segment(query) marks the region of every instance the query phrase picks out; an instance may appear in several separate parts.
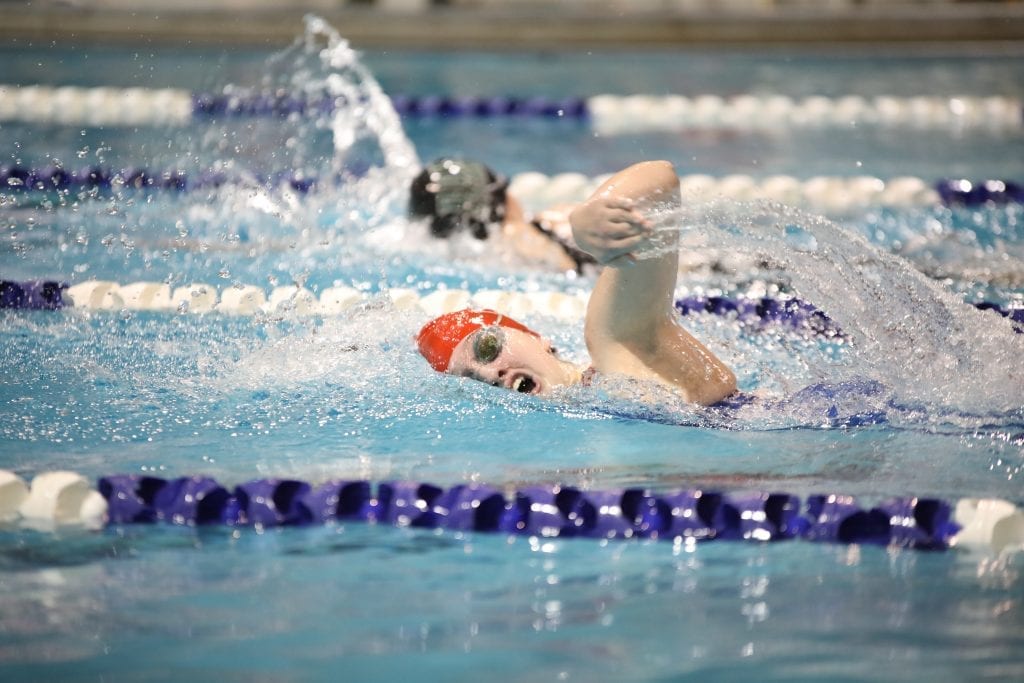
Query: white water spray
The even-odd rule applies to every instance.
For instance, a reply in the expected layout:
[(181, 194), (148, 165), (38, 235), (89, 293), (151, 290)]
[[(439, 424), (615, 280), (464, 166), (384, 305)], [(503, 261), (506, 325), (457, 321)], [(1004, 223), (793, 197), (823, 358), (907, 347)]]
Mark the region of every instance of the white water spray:
[[(327, 43), (318, 54), (327, 71), (322, 85), (340, 106), (334, 110), (331, 128), (333, 133), (336, 161), (343, 162), (355, 144), (362, 138), (370, 138), (376, 141), (383, 156), (384, 168), (389, 174), (396, 174), (410, 180), (419, 167), (419, 160), (412, 145), (404, 133), (399, 116), (379, 84), (344, 38), (323, 19), (310, 15), (305, 18), (306, 26), (304, 40), (309, 50), (320, 42)], [(313, 80), (308, 86), (316, 87), (320, 85)]]
[(966, 304), (899, 257), (883, 251), (835, 223), (777, 203), (718, 202), (686, 204), (675, 227), (681, 225), (685, 242), (702, 241), (725, 251), (746, 254), (771, 264), (788, 278), (794, 294), (822, 309), (841, 326), (851, 343), (854, 373), (884, 382), (904, 399), (974, 412), (1021, 410), (1024, 405), (1024, 337), (1015, 333), (1009, 321)]

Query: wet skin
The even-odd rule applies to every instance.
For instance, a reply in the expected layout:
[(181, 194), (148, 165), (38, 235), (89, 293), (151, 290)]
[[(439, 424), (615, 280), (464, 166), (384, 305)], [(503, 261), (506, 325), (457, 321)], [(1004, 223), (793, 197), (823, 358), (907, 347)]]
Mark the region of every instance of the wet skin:
[(581, 373), (577, 367), (558, 358), (550, 342), (521, 331), (497, 326), (488, 326), (475, 331), (462, 340), (455, 348), (447, 372), (522, 393), (542, 395), (550, 394), (554, 388), (578, 383)]

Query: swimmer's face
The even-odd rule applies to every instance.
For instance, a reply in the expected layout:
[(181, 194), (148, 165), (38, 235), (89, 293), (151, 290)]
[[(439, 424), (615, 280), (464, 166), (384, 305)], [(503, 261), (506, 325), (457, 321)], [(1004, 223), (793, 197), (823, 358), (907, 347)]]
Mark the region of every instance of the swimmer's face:
[(455, 348), (447, 373), (467, 377), (522, 393), (543, 395), (548, 394), (555, 388), (572, 384), (578, 381), (579, 373), (573, 365), (558, 358), (549, 342), (518, 330), (493, 325), (480, 328), (463, 339)]

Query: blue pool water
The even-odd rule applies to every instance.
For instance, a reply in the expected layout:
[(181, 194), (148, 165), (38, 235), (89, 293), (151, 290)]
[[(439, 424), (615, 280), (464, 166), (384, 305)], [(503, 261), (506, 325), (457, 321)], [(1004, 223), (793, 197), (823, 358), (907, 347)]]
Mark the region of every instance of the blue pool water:
[[(682, 278), (679, 291), (737, 294), (779, 287), (808, 296), (865, 343), (857, 348), (779, 330), (756, 331), (715, 316), (697, 316), (691, 326), (736, 365), (742, 386), (786, 396), (817, 380), (864, 375), (885, 381), (886, 423), (843, 428), (810, 405), (779, 411), (741, 411), (725, 424), (684, 406), (666, 405), (654, 416), (586, 390), (546, 403), (432, 373), (409, 343), (423, 316), (392, 309), (383, 296), (341, 318), (235, 317), (136, 312), (1, 312), (0, 466), (27, 477), (50, 469), (72, 469), (93, 478), (116, 472), (177, 476), (202, 472), (231, 485), (259, 477), (398, 479), (511, 487), (558, 483), (592, 489), (689, 487), (847, 493), (870, 499), (909, 494), (943, 497), (992, 496), (1023, 502), (1024, 435), (1020, 338), (997, 316), (963, 307), (937, 319), (949, 297), (1018, 307), (1024, 299), (1024, 246), (1020, 206), (870, 208), (830, 221), (786, 207), (730, 204), (692, 213), (694, 230), (742, 246), (767, 217), (811, 234), (831, 253), (866, 259), (883, 288), (863, 288), (835, 277), (834, 263), (794, 258), (778, 271), (694, 272)], [(546, 540), (343, 524), (313, 529), (127, 527), (104, 530), (0, 528), (0, 678), (12, 680), (505, 680), (1018, 680), (1024, 677), (1021, 557), (802, 543), (673, 543)], [(0, 268), (2, 279), (164, 281), (173, 284), (351, 286), (373, 295), (393, 287), (580, 291), (589, 282), (439, 250), (417, 238), (411, 250), (380, 239), (380, 232), (402, 227), (385, 178), (370, 176), (347, 187), (325, 188), (268, 212), (244, 187), (196, 193), (125, 193), (88, 198), (5, 195)], [(667, 157), (683, 173), (896, 176), (1024, 179), (1024, 132), (856, 129), (595, 135), (586, 122), (518, 119), (408, 119), (403, 127), (421, 160), (445, 153), (472, 154), (506, 172), (601, 174), (646, 157)], [(388, 93), (501, 94), (710, 93), (1023, 95), (1022, 54), (936, 54), (639, 53), (514, 55), (366, 54), (364, 61)], [(110, 129), (3, 124), (0, 163), (204, 168), (228, 161), (250, 171), (333, 168), (332, 131), (321, 122), (260, 120), (199, 122), (184, 130)], [(188, 88), (206, 92), (228, 84), (295, 83), (301, 54), (215, 53), (22, 47), (2, 54), (0, 82)], [(573, 358), (584, 359), (580, 331), (537, 316), (534, 322)], [(942, 368), (976, 360), (962, 376)]]

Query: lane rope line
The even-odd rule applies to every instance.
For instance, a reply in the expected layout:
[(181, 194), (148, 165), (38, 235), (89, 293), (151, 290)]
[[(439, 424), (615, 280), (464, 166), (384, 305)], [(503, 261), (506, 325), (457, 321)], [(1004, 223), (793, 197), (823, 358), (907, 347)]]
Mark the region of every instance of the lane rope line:
[[(853, 128), (865, 126), (890, 128), (1012, 131), (1024, 127), (1024, 108), (1019, 98), (1000, 96), (873, 96), (846, 95), (838, 97), (741, 94), (727, 97), (712, 94), (686, 95), (624, 95), (602, 94), (589, 97), (398, 95), (390, 97), (396, 112), (407, 117), (539, 117), (588, 121), (594, 131), (604, 135), (721, 128), (749, 131), (764, 131), (800, 128)], [(348, 104), (344, 98), (327, 94), (300, 96), (284, 93), (249, 92), (197, 93), (175, 88), (121, 88), (0, 84), (0, 120), (38, 125), (129, 126), (184, 126), (196, 121), (218, 117), (284, 117), (327, 114)]]
[[(789, 205), (810, 207), (834, 214), (877, 207), (896, 208), (999, 205), (1024, 202), (1024, 184), (1009, 180), (992, 179), (979, 181), (953, 178), (930, 182), (914, 177), (897, 177), (886, 180), (871, 176), (818, 176), (802, 179), (786, 175), (774, 175), (761, 178), (738, 174), (717, 177), (704, 174), (686, 174), (679, 179), (683, 198), (695, 200), (729, 199), (737, 201), (775, 201)], [(281, 187), (303, 194), (322, 186), (336, 186), (346, 182), (347, 177), (323, 178), (292, 172), (233, 177), (221, 171), (206, 171), (190, 174), (180, 170), (159, 170), (136, 167), (120, 169), (91, 166), (75, 169), (54, 165), (37, 169), (18, 166), (0, 166), (0, 196), (16, 204), (18, 196), (27, 193), (57, 193), (68, 197), (123, 191), (161, 191), (184, 192), (212, 191), (227, 185)], [(525, 172), (512, 177), (509, 192), (532, 210), (583, 201), (610, 176), (604, 175), (593, 177), (578, 173), (547, 175), (536, 172)]]
[(65, 525), (80, 525), (88, 528), (159, 523), (191, 527), (217, 525), (257, 528), (327, 524), (365, 523), (460, 532), (493, 533), (545, 538), (646, 539), (685, 543), (719, 540), (766, 542), (801, 540), (821, 543), (860, 544), (923, 550), (943, 550), (959, 546), (999, 553), (1024, 550), (1024, 512), (1005, 499), (967, 498), (951, 502), (925, 497), (892, 497), (869, 506), (843, 494), (813, 494), (803, 500), (797, 495), (775, 492), (723, 492), (688, 489), (659, 493), (640, 488), (589, 491), (557, 484), (507, 491), (486, 485), (459, 484), (446, 488), (426, 482), (335, 480), (317, 484), (285, 479), (258, 479), (227, 488), (208, 476), (187, 476), (170, 479), (125, 473), (100, 477), (94, 489), (83, 475), (68, 470), (38, 473), (29, 485), (12, 471), (0, 470), (0, 521), (49, 530)]
[[(97, 311), (152, 311), (185, 314), (217, 313), (238, 316), (336, 316), (384, 297), (398, 310), (417, 311), (431, 317), (466, 308), (490, 308), (518, 318), (540, 315), (568, 322), (583, 320), (590, 294), (583, 291), (573, 294), (555, 291), (515, 292), (496, 290), (437, 289), (428, 293), (409, 288), (394, 288), (375, 294), (344, 286), (328, 287), (318, 295), (309, 289), (295, 285), (274, 287), (269, 294), (262, 288), (252, 285), (233, 285), (219, 289), (213, 285), (198, 283), (171, 288), (170, 284), (146, 281), (122, 284), (111, 281), (91, 280), (71, 285), (63, 282), (46, 280), (0, 280), (0, 309), (33, 310), (54, 310), (73, 308)], [(676, 300), (675, 309), (683, 316), (709, 314), (733, 319), (748, 325), (777, 326), (831, 338), (842, 337), (842, 331), (825, 312), (798, 298), (740, 297), (689, 295)], [(1008, 320), (1019, 334), (1024, 332), (1024, 308), (1009, 308), (993, 302), (973, 302), (976, 308), (990, 311)]]

